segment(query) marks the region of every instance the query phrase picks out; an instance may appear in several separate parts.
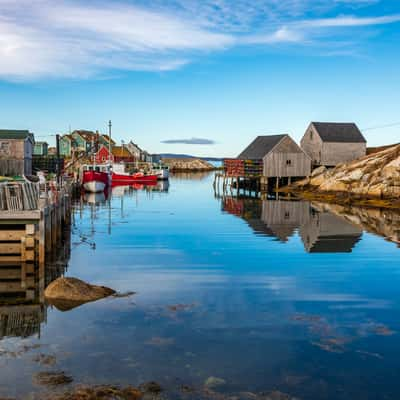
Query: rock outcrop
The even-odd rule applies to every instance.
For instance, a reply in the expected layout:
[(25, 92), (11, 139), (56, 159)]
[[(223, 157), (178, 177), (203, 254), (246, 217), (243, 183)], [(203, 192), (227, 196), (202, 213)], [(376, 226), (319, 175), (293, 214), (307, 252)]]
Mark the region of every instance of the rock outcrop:
[(313, 202), (312, 204), (314, 208), (321, 212), (330, 212), (346, 220), (352, 224), (359, 226), (366, 231), (383, 237), (392, 242), (397, 243), (400, 247), (400, 212), (397, 210), (381, 209), (375, 208), (375, 209), (351, 206), (352, 205), (345, 206), (337, 204), (332, 204)]
[(91, 285), (76, 278), (68, 278), (62, 277), (54, 281), (48, 285), (45, 291), (45, 295), (46, 301), (61, 311), (66, 311), (88, 302), (95, 301), (115, 294), (116, 292), (112, 289), (101, 286)]
[(329, 170), (323, 167), (314, 170), (310, 178), (300, 181), (294, 184), (291, 189), (299, 189), (306, 192), (318, 194), (340, 194), (348, 197), (392, 200), (400, 203), (400, 145), (396, 145), (379, 152), (375, 153), (349, 163), (339, 165), (334, 168)]
[(163, 163), (169, 167), (171, 171), (196, 172), (210, 171), (215, 170), (214, 166), (208, 162), (204, 160), (195, 158), (167, 158), (163, 159)]

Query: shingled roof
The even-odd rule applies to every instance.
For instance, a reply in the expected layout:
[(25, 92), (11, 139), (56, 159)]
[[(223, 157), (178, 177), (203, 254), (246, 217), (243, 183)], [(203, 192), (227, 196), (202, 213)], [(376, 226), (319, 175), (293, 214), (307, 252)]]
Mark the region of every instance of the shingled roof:
[(312, 122), (312, 124), (318, 133), (323, 142), (327, 142), (348, 143), (366, 143), (366, 140), (359, 129), (355, 123), (334, 123), (316, 122)]
[(126, 147), (122, 146), (114, 146), (112, 149), (112, 153), (115, 157), (128, 158), (132, 157), (132, 155), (131, 153)]
[(25, 139), (29, 138), (33, 141), (34, 141), (34, 137), (32, 133), (27, 130), (10, 130), (0, 129), (0, 139)]
[(258, 136), (237, 158), (242, 159), (256, 160), (263, 159), (265, 155), (269, 153), (284, 137), (289, 135), (271, 135), (267, 136)]

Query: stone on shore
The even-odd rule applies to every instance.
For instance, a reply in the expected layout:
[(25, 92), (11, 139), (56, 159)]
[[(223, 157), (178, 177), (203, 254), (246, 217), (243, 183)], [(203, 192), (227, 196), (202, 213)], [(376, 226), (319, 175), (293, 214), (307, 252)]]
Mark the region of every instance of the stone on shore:
[(195, 158), (171, 158), (167, 159), (163, 159), (163, 163), (167, 165), (171, 171), (196, 172), (210, 171), (215, 170), (214, 166), (208, 162), (204, 160)]
[(396, 145), (345, 164), (341, 164), (332, 169), (327, 169), (323, 167), (316, 168), (308, 179), (297, 182), (288, 189), (290, 190), (297, 189), (301, 192), (318, 195), (326, 194), (343, 195), (348, 197), (367, 198), (382, 200), (386, 199), (391, 200), (399, 201), (400, 195), (400, 145)]
[(66, 311), (88, 302), (92, 302), (115, 294), (116, 292), (108, 287), (92, 285), (80, 280), (76, 278), (68, 278), (62, 277), (54, 281), (48, 285), (45, 291), (45, 295), (47, 302), (54, 306), (61, 311)]

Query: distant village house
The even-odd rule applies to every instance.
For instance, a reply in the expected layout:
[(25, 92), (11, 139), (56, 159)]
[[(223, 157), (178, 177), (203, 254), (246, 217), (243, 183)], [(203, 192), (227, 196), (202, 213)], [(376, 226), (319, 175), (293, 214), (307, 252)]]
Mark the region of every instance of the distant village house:
[(34, 146), (33, 155), (36, 156), (47, 156), (48, 154), (48, 143), (43, 141), (38, 141), (40, 142), (35, 142)]
[(109, 149), (108, 146), (100, 145), (98, 149), (98, 151), (95, 155), (95, 160), (97, 164), (101, 164), (105, 163), (109, 161), (113, 162), (114, 160), (114, 158), (112, 154), (110, 155)]
[(129, 143), (125, 145), (126, 147), (129, 151), (135, 158), (136, 160), (140, 161), (144, 161), (143, 158), (143, 151), (138, 145), (131, 141)]
[(72, 153), (74, 138), (73, 140), (72, 135), (66, 134), (67, 135), (63, 135), (60, 139), (60, 155), (67, 158), (71, 157)]
[(120, 162), (131, 163), (136, 161), (135, 157), (132, 154), (128, 149), (127, 147), (123, 146), (114, 146), (112, 149), (112, 154), (115, 162), (119, 163)]
[(23, 175), (32, 175), (32, 160), (34, 144), (34, 135), (27, 130), (0, 130), (0, 175), (8, 176)]
[(366, 155), (366, 140), (355, 123), (334, 123), (312, 122), (307, 129), (301, 141), (301, 147), (311, 158), (314, 166), (321, 166), (332, 167), (342, 163), (351, 161)]

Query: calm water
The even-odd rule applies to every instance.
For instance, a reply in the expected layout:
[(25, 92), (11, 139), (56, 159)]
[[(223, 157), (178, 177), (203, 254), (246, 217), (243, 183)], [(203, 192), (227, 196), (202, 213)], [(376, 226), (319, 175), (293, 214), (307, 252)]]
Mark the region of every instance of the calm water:
[[(210, 376), (226, 381), (215, 390), (225, 393), (280, 391), (302, 399), (400, 399), (400, 249), (394, 241), (400, 238), (400, 216), (394, 213), (353, 209), (349, 212), (337, 207), (302, 202), (246, 200), (233, 197), (215, 198), (212, 187), (212, 175), (183, 175), (173, 177), (166, 191), (123, 189), (115, 190), (110, 201), (91, 194), (76, 204), (70, 242), (45, 273), (47, 282), (63, 272), (71, 250), (66, 275), (111, 287), (121, 292), (136, 291), (136, 295), (123, 298), (110, 298), (65, 312), (40, 304), (35, 308), (19, 305), (2, 295), (0, 355), (0, 396), (23, 398), (48, 390), (32, 379), (38, 371), (63, 371), (74, 378), (74, 384), (87, 383), (137, 384), (151, 380), (157, 381), (169, 392), (178, 392), (182, 383), (199, 390)], [(4, 316), (11, 310), (25, 316), (21, 319)]]

